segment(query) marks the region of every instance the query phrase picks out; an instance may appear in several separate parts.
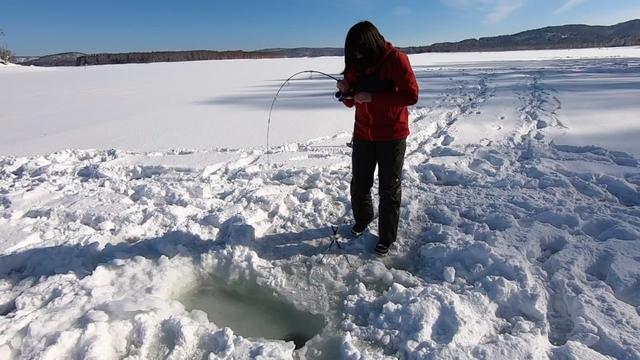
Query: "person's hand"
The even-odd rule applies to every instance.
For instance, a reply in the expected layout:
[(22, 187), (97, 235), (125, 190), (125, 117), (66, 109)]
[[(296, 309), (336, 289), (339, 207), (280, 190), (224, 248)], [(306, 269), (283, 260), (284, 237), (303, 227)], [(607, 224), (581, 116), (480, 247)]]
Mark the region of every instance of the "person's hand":
[(354, 97), (354, 101), (357, 103), (369, 103), (373, 100), (372, 99), (371, 93), (365, 92), (357, 92)]
[(338, 90), (344, 93), (348, 92), (350, 88), (348, 82), (345, 80), (340, 80), (338, 81), (336, 86)]

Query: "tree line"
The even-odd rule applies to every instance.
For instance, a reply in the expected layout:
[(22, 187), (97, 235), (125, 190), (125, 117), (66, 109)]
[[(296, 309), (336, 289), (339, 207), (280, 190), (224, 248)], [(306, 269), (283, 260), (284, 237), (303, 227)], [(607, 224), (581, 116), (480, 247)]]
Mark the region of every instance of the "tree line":
[[(5, 63), (10, 61), (13, 56), (13, 54), (8, 48), (6, 44), (2, 42), (0, 42), (0, 61), (5, 62)], [(5, 36), (3, 35), (5, 35), (2, 29), (0, 29), (0, 38)]]

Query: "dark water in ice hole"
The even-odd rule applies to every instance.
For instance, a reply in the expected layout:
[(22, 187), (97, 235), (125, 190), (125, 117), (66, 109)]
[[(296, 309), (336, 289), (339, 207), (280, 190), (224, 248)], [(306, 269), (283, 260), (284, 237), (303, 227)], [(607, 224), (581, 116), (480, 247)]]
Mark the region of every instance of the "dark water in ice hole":
[(188, 310), (198, 309), (207, 313), (209, 320), (220, 327), (229, 327), (238, 335), (248, 338), (260, 338), (290, 341), (294, 342), (296, 349), (303, 347), (307, 341), (322, 331), (326, 323), (324, 317), (301, 311), (296, 308), (280, 296), (267, 289), (251, 283), (237, 283), (227, 284), (224, 280), (212, 279), (206, 281), (179, 299)]

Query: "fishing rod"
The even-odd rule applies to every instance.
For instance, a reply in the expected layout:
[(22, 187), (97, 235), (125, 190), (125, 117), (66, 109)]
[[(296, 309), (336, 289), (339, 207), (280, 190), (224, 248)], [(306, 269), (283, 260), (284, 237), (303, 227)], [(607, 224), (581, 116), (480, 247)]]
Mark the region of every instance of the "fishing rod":
[[(283, 82), (278, 89), (273, 99), (269, 110), (266, 140), (267, 144), (267, 154), (270, 154), (270, 141), (269, 143), (270, 135), (270, 127), (272, 111), (277, 100), (278, 96), (283, 88), (294, 78), (299, 75), (307, 73), (314, 74), (319, 74), (337, 81), (341, 80), (329, 74), (320, 71), (312, 70), (303, 70), (305, 71), (300, 71), (292, 75)], [(342, 101), (350, 95), (339, 91), (335, 93), (335, 97), (340, 101)]]
[[(312, 74), (319, 74), (339, 82), (341, 80), (331, 75), (320, 71), (312, 70), (303, 70), (305, 71), (300, 71), (292, 75), (283, 82), (278, 89), (273, 99), (269, 110), (267, 130), (267, 157), (270, 153), (270, 144), (269, 140), (270, 136), (270, 127), (272, 111), (278, 96), (283, 88), (294, 78), (299, 75), (307, 73)], [(338, 248), (342, 250), (342, 247), (340, 243), (338, 231), (348, 213), (347, 211), (338, 221), (337, 225), (330, 224), (330, 227), (332, 231), (331, 242), (327, 248), (323, 252), (321, 259), (322, 261), (327, 252), (331, 249), (334, 244), (336, 244)], [(343, 101), (346, 99), (351, 99), (353, 96), (353, 92), (348, 92), (336, 91), (335, 96), (338, 101)], [(353, 269), (353, 267), (347, 255), (343, 254), (349, 266)]]

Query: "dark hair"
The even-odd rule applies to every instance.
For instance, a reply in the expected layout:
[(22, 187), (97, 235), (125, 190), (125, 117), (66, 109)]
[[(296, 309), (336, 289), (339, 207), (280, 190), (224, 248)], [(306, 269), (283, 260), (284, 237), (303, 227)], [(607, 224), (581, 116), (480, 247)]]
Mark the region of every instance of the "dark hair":
[(371, 22), (367, 21), (361, 21), (352, 26), (348, 32), (345, 41), (344, 53), (345, 57), (345, 71), (349, 68), (354, 67), (360, 72), (378, 62), (384, 54), (386, 43), (385, 39)]

